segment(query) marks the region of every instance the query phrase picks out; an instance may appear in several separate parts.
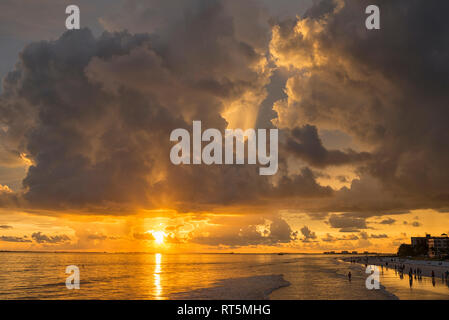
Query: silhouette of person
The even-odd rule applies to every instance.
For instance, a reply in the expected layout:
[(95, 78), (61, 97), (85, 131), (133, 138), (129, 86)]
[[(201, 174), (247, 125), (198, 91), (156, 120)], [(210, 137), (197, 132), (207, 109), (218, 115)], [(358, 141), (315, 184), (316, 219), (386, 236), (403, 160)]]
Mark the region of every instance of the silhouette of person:
[(435, 288), (435, 274), (433, 270), (432, 270), (431, 274), (432, 278), (432, 284)]
[(348, 273), (348, 279), (350, 283), (351, 281), (351, 279), (352, 275), (350, 271)]

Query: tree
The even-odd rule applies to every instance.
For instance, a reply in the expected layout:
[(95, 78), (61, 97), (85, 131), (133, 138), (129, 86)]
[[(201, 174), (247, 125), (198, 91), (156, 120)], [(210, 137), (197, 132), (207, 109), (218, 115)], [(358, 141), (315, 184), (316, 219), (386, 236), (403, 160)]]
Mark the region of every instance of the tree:
[(414, 255), (414, 251), (412, 246), (409, 244), (401, 244), (398, 249), (397, 255), (400, 256), (412, 256)]

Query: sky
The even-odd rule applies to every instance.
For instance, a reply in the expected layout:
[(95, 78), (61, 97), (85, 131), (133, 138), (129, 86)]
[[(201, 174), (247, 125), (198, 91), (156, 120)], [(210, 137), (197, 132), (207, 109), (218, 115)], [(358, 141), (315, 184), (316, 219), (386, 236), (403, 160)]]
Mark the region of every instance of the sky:
[[(448, 112), (449, 53), (447, 12), (449, 5), (441, 1), (395, 0), (311, 0), (307, 1), (231, 0), (135, 0), (57, 1), (5, 0), (0, 3), (0, 190), (0, 250), (197, 252), (319, 252), (335, 250), (395, 252), (401, 243), (410, 243), (410, 236), (438, 235), (449, 232), (449, 137)], [(175, 165), (170, 162), (170, 132), (177, 128), (191, 129), (193, 120), (201, 120), (203, 128), (279, 129), (279, 170), (274, 176), (261, 176), (255, 165)], [(65, 7), (71, 3), (80, 6), (81, 30), (65, 30)], [(380, 8), (381, 29), (367, 31), (365, 8), (372, 3)]]

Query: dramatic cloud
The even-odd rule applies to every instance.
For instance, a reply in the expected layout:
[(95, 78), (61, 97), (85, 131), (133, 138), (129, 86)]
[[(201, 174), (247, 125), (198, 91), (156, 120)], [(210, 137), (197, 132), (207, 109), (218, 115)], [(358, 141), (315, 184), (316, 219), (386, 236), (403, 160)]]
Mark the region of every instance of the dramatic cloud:
[(12, 227), (13, 226), (5, 225), (0, 225), (0, 229), (11, 229)]
[(351, 150), (344, 152), (337, 150), (326, 150), (323, 145), (318, 135), (316, 126), (306, 125), (300, 128), (294, 128), (291, 132), (291, 136), (287, 142), (287, 149), (311, 165), (317, 167), (321, 168), (332, 165), (340, 165), (361, 162), (369, 159), (370, 155), (366, 152), (358, 153)]
[[(296, 71), (288, 78), (286, 86), (287, 98), (276, 102), (275, 106), (278, 116), (275, 122), (280, 127), (313, 132), (311, 125), (345, 132), (370, 149), (370, 155), (363, 153), (362, 159), (369, 161), (361, 167), (362, 179), (369, 175), (381, 181), (383, 190), (389, 195), (395, 194), (399, 200), (384, 206), (390, 209), (398, 209), (447, 206), (449, 191), (448, 187), (449, 173), (447, 166), (449, 155), (445, 146), (449, 133), (447, 122), (448, 115), (448, 97), (446, 89), (449, 83), (449, 69), (446, 62), (449, 52), (446, 36), (449, 28), (445, 15), (449, 6), (440, 2), (404, 1), (376, 1), (382, 12), (382, 28), (374, 32), (366, 30), (364, 22), (366, 17), (364, 8), (372, 2), (347, 0), (343, 1), (323, 1), (308, 11), (304, 18), (279, 24), (273, 30), (273, 37), (270, 47), (278, 65)], [(329, 153), (319, 146), (316, 134), (310, 134), (315, 142), (312, 148), (307, 148), (305, 142), (290, 143), (293, 150), (309, 162), (323, 166), (332, 161)], [(358, 161), (361, 155), (338, 153), (337, 161), (348, 161), (354, 156)], [(302, 140), (307, 141), (306, 134), (300, 131), (297, 135)], [(307, 150), (316, 152), (315, 157), (308, 155)], [(356, 197), (352, 196), (346, 201), (348, 205)]]
[(241, 6), (249, 6), (244, 15), (236, 3), (217, 1), (210, 2), (198, 1), (198, 7), (187, 16), (177, 16), (169, 25), (158, 28), (159, 36), (153, 34), (105, 33), (96, 39), (88, 29), (66, 32), (59, 40), (31, 44), (23, 50), (15, 71), (8, 74), (4, 81), (4, 92), (0, 98), (0, 120), (6, 129), (0, 132), (5, 150), (25, 158), (31, 163), (23, 184), (24, 189), (19, 200), (5, 199), (12, 206), (21, 199), (21, 206), (47, 209), (128, 214), (140, 209), (167, 207), (183, 211), (213, 210), (224, 205), (248, 205), (252, 203), (289, 198), (306, 198), (329, 197), (333, 189), (318, 184), (310, 170), (305, 166), (298, 174), (280, 173), (278, 183), (259, 175), (255, 166), (174, 166), (169, 161), (168, 155), (172, 145), (169, 141), (170, 132), (177, 127), (190, 129), (192, 120), (201, 120), (204, 128), (251, 127), (255, 124), (259, 107), (265, 98), (271, 72), (266, 51), (269, 39), (269, 25), (260, 26), (260, 21), (249, 21), (247, 15), (254, 14), (249, 8), (259, 8), (252, 2)]
[[(0, 208), (26, 209), (30, 213), (102, 215), (136, 215), (157, 216), (161, 208), (193, 221), (181, 238), (176, 227), (166, 228), (167, 242), (191, 242), (205, 245), (230, 247), (291, 244), (314, 245), (322, 231), (307, 221), (291, 224), (292, 212), (298, 212), (317, 223), (326, 224), (327, 232), (345, 232), (344, 236), (327, 233), (322, 242), (343, 241), (347, 244), (370, 245), (369, 239), (383, 239), (399, 218), (417, 209), (435, 209), (444, 214), (449, 208), (448, 94), (449, 80), (448, 3), (411, 0), (379, 0), (375, 3), (381, 8), (381, 30), (365, 30), (367, 0), (319, 0), (304, 14), (282, 13), (280, 9), (272, 16), (273, 4), (266, 1), (212, 0), (173, 1), (151, 0), (128, 0), (120, 10), (112, 9), (96, 20), (94, 33), (88, 28), (66, 32), (58, 37), (48, 30), (54, 21), (42, 27), (45, 41), (30, 42), (21, 52), (14, 70), (4, 77), (0, 101)], [(173, 165), (169, 159), (171, 130), (179, 128), (191, 129), (192, 120), (201, 120), (203, 128), (279, 128), (279, 171), (274, 177), (260, 176), (255, 165)], [(102, 229), (78, 231), (81, 246), (88, 242), (101, 243), (112, 238)], [(132, 243), (145, 244), (154, 237), (144, 229), (128, 227), (126, 237)], [(8, 28), (23, 0), (0, 12), (0, 32)], [(71, 239), (66, 235), (50, 236), (37, 232), (32, 237), (36, 243), (66, 243)], [(28, 26), (18, 23), (10, 32), (26, 37)], [(419, 228), (428, 223), (408, 216), (408, 225)], [(363, 232), (374, 225), (379, 235)], [(107, 2), (85, 10), (94, 13)], [(3, 173), (8, 169), (15, 170), (12, 177)], [(98, 22), (107, 32), (100, 35)], [(292, 2), (287, 7), (305, 7)], [(43, 6), (53, 4), (53, 0), (45, 0)]]

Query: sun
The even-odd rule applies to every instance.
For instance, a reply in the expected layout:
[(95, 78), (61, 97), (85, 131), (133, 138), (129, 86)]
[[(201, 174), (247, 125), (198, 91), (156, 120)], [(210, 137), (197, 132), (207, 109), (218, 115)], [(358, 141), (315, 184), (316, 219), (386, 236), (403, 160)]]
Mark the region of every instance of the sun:
[(155, 239), (155, 242), (158, 244), (163, 244), (164, 242), (164, 237), (167, 235), (162, 231), (153, 231), (152, 234)]

